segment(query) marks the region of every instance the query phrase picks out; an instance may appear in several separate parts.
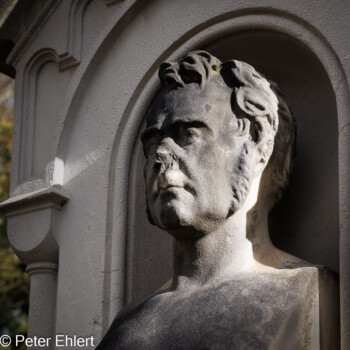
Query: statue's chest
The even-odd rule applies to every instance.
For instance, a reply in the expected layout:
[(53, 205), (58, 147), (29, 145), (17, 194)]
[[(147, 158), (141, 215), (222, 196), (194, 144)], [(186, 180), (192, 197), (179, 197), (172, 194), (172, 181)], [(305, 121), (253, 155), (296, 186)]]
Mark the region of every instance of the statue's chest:
[[(286, 329), (291, 333), (297, 332), (298, 325), (305, 324), (309, 313), (303, 314), (303, 302), (305, 296), (300, 285), (280, 282), (274, 285), (263, 280), (252, 280), (245, 283), (238, 283), (234, 281), (223, 282), (218, 285), (188, 293), (166, 293), (152, 298), (118, 320), (113, 333), (113, 343), (118, 344), (114, 349), (261, 349), (278, 349), (278, 345), (274, 345)], [(294, 349), (301, 349), (300, 338), (294, 339), (289, 338), (289, 345)]]

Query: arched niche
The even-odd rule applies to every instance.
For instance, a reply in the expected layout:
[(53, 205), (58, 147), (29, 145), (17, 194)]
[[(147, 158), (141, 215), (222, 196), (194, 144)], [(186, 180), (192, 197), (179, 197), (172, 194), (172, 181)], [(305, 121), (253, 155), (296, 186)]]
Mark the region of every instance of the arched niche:
[(338, 174), (338, 124), (336, 100), (330, 80), (320, 61), (307, 47), (289, 36), (270, 31), (247, 31), (226, 37), (207, 46), (207, 50), (224, 61), (232, 58), (248, 62), (269, 79), (275, 81), (279, 86), (297, 121), (297, 155), (295, 159), (295, 166), (289, 187), (282, 200), (271, 213), (269, 220), (271, 237), (276, 246), (314, 264), (325, 265), (339, 272), (339, 258), (338, 247), (339, 243)]
[[(318, 58), (303, 44), (287, 35), (267, 30), (254, 30), (235, 33), (197, 48), (206, 50), (222, 60), (236, 59), (248, 62), (268, 78), (278, 83), (285, 96), (287, 102), (293, 112), (298, 124), (297, 153), (294, 170), (290, 185), (283, 198), (270, 215), (270, 232), (272, 240), (277, 247), (314, 264), (325, 265), (339, 272), (339, 257), (338, 246), (339, 242), (338, 177), (338, 126), (336, 101), (332, 86), (327, 74)], [(144, 162), (139, 135), (135, 142), (130, 170), (127, 243), (127, 302), (140, 300), (154, 291), (171, 277), (171, 238), (164, 232), (149, 224), (145, 212), (145, 194), (142, 175)]]

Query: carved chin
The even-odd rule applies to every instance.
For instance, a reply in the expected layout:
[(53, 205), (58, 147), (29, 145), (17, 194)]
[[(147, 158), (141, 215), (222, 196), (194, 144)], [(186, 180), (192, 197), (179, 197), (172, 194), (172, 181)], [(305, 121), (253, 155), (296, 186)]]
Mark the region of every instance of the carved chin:
[(160, 228), (166, 230), (172, 230), (181, 227), (181, 224), (180, 215), (174, 207), (169, 205), (167, 206), (162, 206), (159, 208), (153, 208), (153, 210), (150, 210), (152, 220), (153, 220), (154, 224), (158, 226)]

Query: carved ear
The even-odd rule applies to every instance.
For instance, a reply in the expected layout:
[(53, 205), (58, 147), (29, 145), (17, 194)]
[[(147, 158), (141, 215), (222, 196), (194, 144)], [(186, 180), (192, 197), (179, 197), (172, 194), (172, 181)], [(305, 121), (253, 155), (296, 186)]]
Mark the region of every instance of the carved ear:
[(267, 164), (272, 154), (274, 146), (274, 139), (273, 135), (269, 134), (271, 135), (266, 135), (258, 144), (256, 149), (259, 160), (255, 168), (255, 175), (259, 174), (263, 171)]
[(236, 105), (242, 112), (250, 117), (251, 123), (251, 130), (252, 138), (257, 144), (264, 139), (267, 134), (276, 134), (278, 126), (277, 109), (276, 97), (272, 96), (261, 90), (247, 87), (240, 87), (236, 93)]

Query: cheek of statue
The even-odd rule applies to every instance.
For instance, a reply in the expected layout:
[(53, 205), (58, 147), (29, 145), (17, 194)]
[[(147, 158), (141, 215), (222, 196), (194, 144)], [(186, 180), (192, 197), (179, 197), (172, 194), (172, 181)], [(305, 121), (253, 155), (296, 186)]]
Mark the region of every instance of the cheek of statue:
[(149, 210), (154, 223), (161, 228), (169, 231), (174, 230), (191, 228), (196, 232), (208, 232), (227, 219), (231, 208), (233, 195), (231, 183), (232, 163), (235, 157), (235, 153), (230, 145), (222, 144), (221, 140), (213, 140), (204, 136), (189, 145), (181, 147), (171, 139), (163, 140), (153, 154), (148, 159), (145, 169), (145, 175), (147, 186), (147, 194)]

